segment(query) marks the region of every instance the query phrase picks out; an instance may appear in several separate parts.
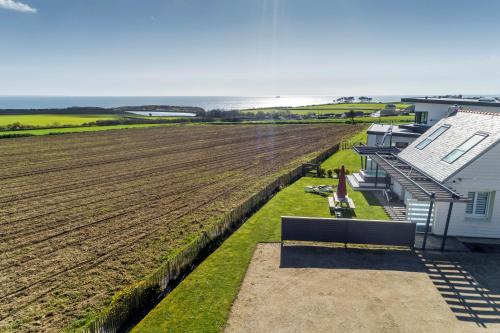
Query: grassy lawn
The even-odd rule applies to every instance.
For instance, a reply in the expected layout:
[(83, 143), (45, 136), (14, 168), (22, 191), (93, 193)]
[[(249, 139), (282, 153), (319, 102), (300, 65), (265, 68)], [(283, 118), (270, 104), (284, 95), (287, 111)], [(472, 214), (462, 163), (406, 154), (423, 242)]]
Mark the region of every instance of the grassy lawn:
[[(351, 150), (340, 150), (327, 160), (323, 162), (322, 167), (326, 170), (330, 169), (333, 170), (343, 165), (344, 165), (346, 169), (352, 172), (360, 171), (361, 164), (360, 157), (356, 153)], [(363, 131), (351, 137), (348, 141), (353, 144), (365, 143), (367, 139), (367, 135), (366, 131)]]
[(359, 117), (355, 118), (356, 123), (357, 122), (368, 123), (383, 123), (387, 124), (394, 123), (411, 123), (414, 121), (415, 117), (414, 115), (402, 115), (400, 116), (390, 116), (374, 118), (375, 117)]
[(354, 108), (370, 110), (377, 110), (382, 109), (388, 104), (395, 104), (397, 108), (405, 108), (411, 105), (406, 103), (395, 102), (393, 103), (346, 103), (330, 104), (326, 104), (314, 106), (308, 106), (298, 107), (294, 109), (349, 109)]
[(38, 114), (34, 115), (0, 115), (0, 126), (6, 126), (10, 124), (17, 123), (27, 126), (37, 126), (41, 127), (54, 126), (79, 126), (85, 123), (94, 122), (98, 120), (104, 120), (117, 119), (119, 116), (107, 115), (66, 115), (44, 114)]
[(268, 113), (283, 111), (289, 111), (294, 114), (306, 114), (310, 113), (325, 114), (340, 114), (344, 113), (349, 110), (362, 111), (366, 113), (372, 113), (378, 110), (384, 109), (387, 104), (395, 104), (398, 109), (402, 109), (406, 108), (410, 106), (410, 104), (400, 103), (351, 103), (331, 104), (315, 105), (311, 106), (295, 107), (290, 108), (286, 107), (278, 108), (269, 108), (255, 109), (243, 110), (249, 112), (257, 112), (262, 111)]
[[(329, 118), (323, 119), (309, 118), (298, 120), (291, 119), (277, 120), (268, 119), (262, 120), (247, 120), (240, 122), (228, 123), (230, 122), (217, 122), (215, 123), (238, 124), (277, 124), (312, 123), (316, 124), (320, 123), (343, 124), (350, 122), (350, 118)], [(372, 123), (391, 124), (401, 124), (412, 123), (415, 119), (414, 115), (404, 115), (400, 116), (395, 116), (379, 117), (377, 118), (368, 116), (362, 117), (356, 117), (355, 120), (356, 123), (370, 124)]]
[(122, 129), (137, 128), (149, 127), (160, 126), (166, 126), (177, 125), (174, 123), (166, 123), (162, 124), (141, 124), (121, 125), (99, 126), (79, 127), (57, 128), (38, 129), (28, 130), (2, 131), (0, 131), (0, 136), (15, 134), (44, 135), (55, 134), (76, 133), (83, 132), (90, 132), (112, 130)]
[[(331, 217), (326, 198), (313, 194), (305, 193), (303, 187), (309, 185), (329, 184), (336, 185), (336, 179), (304, 177), (281, 191), (246, 222), (211, 255), (205, 260), (182, 282), (141, 322), (134, 328), (133, 332), (220, 332), (224, 326), (256, 246), (260, 242), (278, 242), (280, 238), (280, 216), (289, 215)], [(355, 212), (357, 218), (388, 219), (382, 207), (378, 206), (373, 196), (350, 190), (349, 194), (357, 205)], [(349, 149), (334, 155), (323, 164), (324, 169), (333, 168), (343, 164), (352, 171), (359, 169), (359, 157)], [(365, 138), (365, 134), (358, 134), (356, 140)]]

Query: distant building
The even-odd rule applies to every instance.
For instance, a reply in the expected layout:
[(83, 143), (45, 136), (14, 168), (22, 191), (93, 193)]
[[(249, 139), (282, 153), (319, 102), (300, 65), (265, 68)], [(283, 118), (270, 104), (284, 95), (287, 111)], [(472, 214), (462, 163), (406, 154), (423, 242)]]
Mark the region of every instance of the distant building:
[(381, 117), (386, 116), (393, 116), (398, 114), (397, 108), (395, 104), (387, 104), (384, 109), (383, 109), (378, 112), (380, 112), (379, 114)]

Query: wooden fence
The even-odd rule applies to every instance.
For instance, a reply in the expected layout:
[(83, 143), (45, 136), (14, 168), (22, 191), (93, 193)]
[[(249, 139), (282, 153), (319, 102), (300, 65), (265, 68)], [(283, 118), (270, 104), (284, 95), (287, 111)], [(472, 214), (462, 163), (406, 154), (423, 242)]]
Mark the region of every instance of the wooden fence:
[(131, 288), (120, 293), (115, 297), (111, 305), (95, 320), (82, 330), (86, 333), (109, 332), (119, 332), (125, 330), (140, 314), (144, 315), (147, 311), (152, 308), (181, 280), (204, 258), (210, 253), (248, 217), (266, 202), (278, 191), (304, 175), (304, 164), (320, 163), (329, 157), (339, 149), (338, 143), (309, 161), (282, 175), (228, 213), (223, 216), (220, 221), (203, 233), (179, 253), (142, 281)]
[(358, 142), (357, 142), (354, 140), (342, 140), (339, 146), (339, 149), (342, 150), (349, 150), (353, 148)]

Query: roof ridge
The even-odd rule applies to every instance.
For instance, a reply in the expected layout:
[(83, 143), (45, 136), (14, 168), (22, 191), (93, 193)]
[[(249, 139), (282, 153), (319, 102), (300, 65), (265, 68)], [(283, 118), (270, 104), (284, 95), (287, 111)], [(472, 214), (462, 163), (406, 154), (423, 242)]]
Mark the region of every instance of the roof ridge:
[(458, 112), (469, 113), (477, 114), (486, 115), (500, 116), (500, 112), (483, 111), (468, 109), (459, 109)]

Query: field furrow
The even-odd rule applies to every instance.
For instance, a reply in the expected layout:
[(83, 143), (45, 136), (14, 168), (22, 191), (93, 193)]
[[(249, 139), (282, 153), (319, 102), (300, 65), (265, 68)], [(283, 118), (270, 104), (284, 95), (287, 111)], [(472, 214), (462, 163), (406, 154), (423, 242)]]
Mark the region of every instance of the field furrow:
[(215, 223), (219, 219), (283, 172), (300, 165), (306, 156), (311, 156), (338, 143), (342, 137), (357, 129), (349, 126), (316, 125), (258, 126), (232, 125), (228, 126), (174, 126), (2, 140), (0, 151), (0, 286), (0, 330), (27, 332), (33, 331), (58, 332), (76, 320), (83, 318), (89, 311), (101, 311), (116, 292), (135, 283), (152, 272), (167, 258)]

